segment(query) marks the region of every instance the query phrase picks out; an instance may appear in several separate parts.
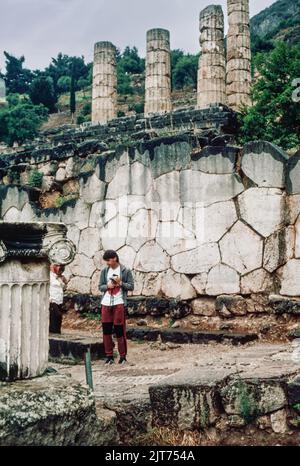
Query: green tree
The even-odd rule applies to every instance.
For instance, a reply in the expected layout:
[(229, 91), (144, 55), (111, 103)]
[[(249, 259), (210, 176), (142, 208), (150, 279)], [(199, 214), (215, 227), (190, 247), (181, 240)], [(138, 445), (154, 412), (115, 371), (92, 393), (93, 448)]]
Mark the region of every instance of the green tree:
[(27, 92), (30, 84), (33, 78), (33, 72), (23, 67), (25, 60), (24, 56), (17, 58), (5, 51), (4, 53), (6, 60), (6, 73), (3, 77), (6, 83), (8, 93), (14, 93), (23, 94)]
[(70, 76), (63, 76), (58, 79), (57, 85), (59, 92), (67, 92), (70, 90), (71, 84), (71, 80)]
[(52, 78), (48, 76), (42, 76), (35, 78), (32, 82), (29, 90), (29, 94), (32, 102), (36, 105), (42, 104), (49, 109), (50, 113), (52, 113), (56, 111), (57, 96), (55, 91)]
[(53, 81), (54, 88), (56, 93), (62, 92), (59, 88), (58, 81), (59, 83), (60, 78), (67, 76), (71, 78), (72, 72), (72, 66), (75, 79), (75, 81), (77, 84), (80, 78), (89, 79), (91, 64), (86, 65), (83, 57), (73, 57), (59, 53), (57, 57), (52, 59), (51, 63), (45, 70), (45, 74), (51, 77)]
[(48, 110), (42, 105), (33, 105), (31, 101), (26, 97), (22, 97), (15, 95), (10, 99), (8, 99), (8, 107), (6, 107), (0, 111), (0, 140), (1, 140), (11, 146), (16, 142), (22, 144), (35, 138), (41, 125), (47, 118)]
[(284, 43), (278, 42), (274, 50), (266, 54), (258, 54), (256, 58), (255, 63), (259, 76), (252, 88), (253, 107), (241, 108), (241, 142), (244, 143), (251, 140), (262, 139), (273, 142), (286, 149), (294, 148), (300, 144), (300, 103), (293, 97), (295, 93), (294, 80), (300, 78), (300, 47), (291, 47)]
[(199, 54), (195, 55), (189, 54), (185, 54), (179, 50), (175, 50), (172, 54), (172, 85), (173, 89), (182, 89), (185, 87), (190, 86), (197, 87), (197, 74), (198, 70)]

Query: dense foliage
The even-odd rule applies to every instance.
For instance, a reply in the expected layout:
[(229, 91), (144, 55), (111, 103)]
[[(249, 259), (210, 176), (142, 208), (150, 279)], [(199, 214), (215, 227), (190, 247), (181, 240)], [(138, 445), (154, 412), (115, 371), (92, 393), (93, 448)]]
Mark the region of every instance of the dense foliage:
[(269, 141), (274, 142), (285, 149), (297, 148), (300, 143), (300, 89), (296, 89), (300, 84), (300, 46), (292, 47), (282, 42), (278, 42), (275, 49), (266, 54), (261, 53), (256, 56), (255, 63), (259, 75), (252, 88), (253, 106), (243, 110), (241, 121), (241, 139), (243, 143), (254, 139), (263, 139)]

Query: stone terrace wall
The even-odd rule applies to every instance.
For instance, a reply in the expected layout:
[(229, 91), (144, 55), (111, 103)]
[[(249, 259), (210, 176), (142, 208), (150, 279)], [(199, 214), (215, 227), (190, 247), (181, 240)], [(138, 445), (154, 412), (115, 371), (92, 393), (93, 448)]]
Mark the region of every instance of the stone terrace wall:
[[(103, 250), (112, 248), (118, 251), (121, 261), (133, 268), (136, 281), (134, 296), (152, 296), (190, 302), (195, 314), (212, 315), (211, 301), (221, 315), (230, 316), (232, 301), (240, 299), (236, 314), (243, 315), (248, 312), (267, 312), (269, 303), (285, 297), (297, 301), (300, 293), (300, 152), (290, 158), (276, 146), (260, 141), (247, 144), (242, 151), (234, 145), (226, 145), (226, 137), (211, 131), (199, 135), (183, 134), (138, 142), (130, 147), (121, 146), (115, 151), (106, 152), (94, 147), (94, 158), (89, 160), (86, 154), (93, 154), (93, 142), (83, 142), (76, 146), (76, 156), (72, 144), (54, 147), (50, 152), (45, 149), (31, 153), (29, 163), (45, 173), (44, 182), (54, 183), (46, 196), (57, 195), (57, 189), (73, 191), (73, 199), (56, 208), (42, 209), (38, 206), (37, 191), (9, 184), (0, 186), (1, 200), (0, 218), (6, 221), (51, 221), (64, 222), (68, 227), (68, 237), (75, 243), (77, 250), (75, 261), (67, 267), (68, 292), (97, 295)], [(15, 173), (19, 173), (21, 181), (26, 179), (26, 156), (18, 153), (13, 160)], [(7, 167), (2, 167), (2, 182), (8, 182)]]

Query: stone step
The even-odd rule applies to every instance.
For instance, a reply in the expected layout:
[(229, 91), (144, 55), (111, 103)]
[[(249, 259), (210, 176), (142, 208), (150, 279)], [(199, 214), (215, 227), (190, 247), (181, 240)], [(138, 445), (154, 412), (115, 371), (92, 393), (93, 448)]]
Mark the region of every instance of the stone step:
[(63, 334), (50, 334), (49, 339), (49, 356), (53, 358), (83, 359), (86, 352), (90, 348), (92, 361), (105, 356), (104, 347), (103, 342), (99, 342), (99, 338), (95, 337), (88, 337), (75, 335)]
[(244, 344), (258, 339), (258, 335), (254, 333), (237, 333), (225, 331), (199, 331), (176, 328), (165, 329), (161, 329), (149, 327), (133, 327), (127, 329), (127, 339), (138, 340), (157, 341), (160, 335), (162, 342), (185, 343), (206, 344), (204, 343), (212, 342), (223, 343), (227, 341), (233, 344)]

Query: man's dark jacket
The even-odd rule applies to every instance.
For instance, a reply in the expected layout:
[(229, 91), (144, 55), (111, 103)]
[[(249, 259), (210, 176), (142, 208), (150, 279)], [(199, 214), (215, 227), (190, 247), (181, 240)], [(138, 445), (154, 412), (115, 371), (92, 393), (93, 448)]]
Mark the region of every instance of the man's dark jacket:
[[(128, 268), (121, 264), (120, 265), (120, 277), (122, 281), (122, 284), (121, 288), (124, 302), (124, 305), (127, 306), (127, 295), (128, 291), (133, 291), (134, 289), (134, 281), (132, 271)], [(109, 268), (108, 266), (107, 266), (102, 269), (100, 276), (99, 286), (99, 290), (104, 294), (108, 289), (107, 284), (107, 276)]]

